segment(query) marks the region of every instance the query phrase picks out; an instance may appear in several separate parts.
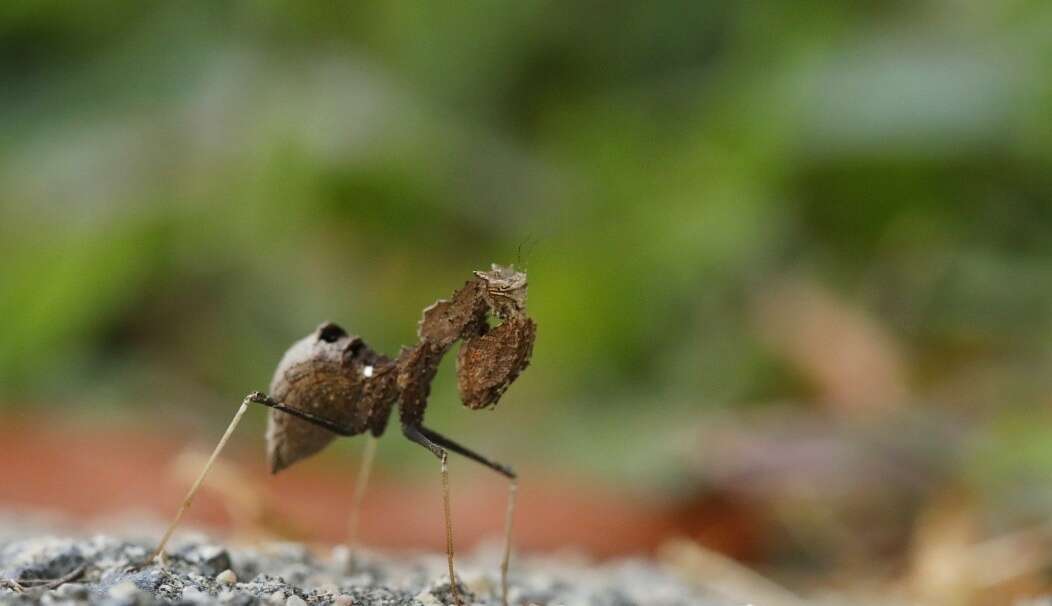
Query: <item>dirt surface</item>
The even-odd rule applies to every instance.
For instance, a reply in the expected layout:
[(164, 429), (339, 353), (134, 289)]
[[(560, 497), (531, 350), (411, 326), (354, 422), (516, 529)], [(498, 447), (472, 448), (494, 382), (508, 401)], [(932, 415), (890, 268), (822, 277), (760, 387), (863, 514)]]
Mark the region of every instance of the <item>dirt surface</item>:
[[(342, 547), (316, 552), (296, 543), (272, 543), (250, 548), (229, 548), (200, 536), (175, 542), (167, 565), (134, 566), (148, 557), (149, 545), (107, 536), (68, 538), (13, 532), (0, 536), (0, 604), (214, 604), (299, 606), (321, 604), (376, 606), (434, 606), (453, 603), (442, 554), (395, 555)], [(643, 560), (622, 560), (595, 566), (572, 556), (519, 558), (513, 561), (509, 595), (511, 605), (621, 606), (642, 605), (667, 606), (730, 606), (736, 603), (683, 583), (657, 565)], [(500, 605), (499, 552), (485, 548), (457, 560), (460, 588), (466, 604)]]

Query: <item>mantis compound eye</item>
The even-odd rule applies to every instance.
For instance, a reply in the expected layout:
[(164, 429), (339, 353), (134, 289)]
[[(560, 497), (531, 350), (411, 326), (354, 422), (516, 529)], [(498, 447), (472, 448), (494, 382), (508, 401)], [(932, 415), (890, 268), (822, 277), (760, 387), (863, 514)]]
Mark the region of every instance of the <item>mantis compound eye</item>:
[(526, 316), (518, 316), (510, 319), (483, 334), (465, 339), (459, 351), (457, 369), (459, 389), (463, 404), (472, 409), (482, 409), (495, 405), (507, 388), (528, 365), (536, 333), (536, 324)]

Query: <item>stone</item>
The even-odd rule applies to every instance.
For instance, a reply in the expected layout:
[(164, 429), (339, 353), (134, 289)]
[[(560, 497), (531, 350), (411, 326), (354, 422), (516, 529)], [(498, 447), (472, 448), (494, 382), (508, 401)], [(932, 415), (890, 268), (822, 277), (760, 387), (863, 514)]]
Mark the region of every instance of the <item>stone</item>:
[(110, 598), (123, 602), (133, 601), (140, 592), (140, 589), (131, 581), (124, 581), (110, 588), (107, 593)]

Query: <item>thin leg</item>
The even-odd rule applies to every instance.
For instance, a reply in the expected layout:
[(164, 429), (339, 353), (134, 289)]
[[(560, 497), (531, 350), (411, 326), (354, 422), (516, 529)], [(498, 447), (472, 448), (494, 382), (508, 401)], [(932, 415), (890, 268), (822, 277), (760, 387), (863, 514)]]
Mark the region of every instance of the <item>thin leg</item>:
[(505, 527), (505, 544), (501, 567), (502, 606), (508, 606), (508, 574), (511, 552), (513, 523), (518, 483), (517, 479), (511, 479), (509, 487), (509, 493), (506, 512)]
[(510, 479), (515, 479), (517, 476), (513, 469), (505, 465), (492, 461), (487, 458), (428, 428), (420, 426), (419, 431), (428, 439), (434, 443), (475, 461), (501, 474)]
[(453, 597), (456, 605), (461, 606), (461, 602), (454, 570), (454, 551), (449, 483), (448, 470), (448, 453), (443, 453), (441, 459), (441, 473), (444, 516), (446, 536), (447, 563)]
[(260, 404), (291, 415), (328, 430), (338, 435), (347, 437), (357, 434), (350, 428), (340, 424), (330, 419), (316, 415), (310, 412), (290, 407), (260, 392), (253, 392), (246, 397), (246, 402)]
[(65, 584), (76, 580), (82, 576), (87, 568), (87, 564), (82, 564), (71, 571), (60, 577), (51, 579), (29, 579), (21, 581), (21, 584), (12, 582), (16, 591), (21, 592), (28, 586), (36, 588), (42, 587), (46, 589), (55, 589)]
[(441, 468), (444, 512), (446, 536), (447, 559), (451, 590), (456, 606), (462, 606), (454, 571), (454, 553), (451, 509), (449, 493), (448, 470), (448, 453), (442, 448), (422, 433), (421, 428), (411, 425), (403, 425), (403, 432), (408, 439), (425, 447), (441, 460)]
[(370, 433), (366, 440), (359, 473), (356, 479), (348, 528), (348, 547), (356, 543), (359, 524), (360, 512), (373, 464), (378, 439)]
[(508, 570), (510, 562), (512, 531), (517, 489), (517, 475), (510, 467), (494, 462), (483, 456), (434, 431), (424, 427), (419, 427), (421, 433), (433, 442), (479, 463), (507, 477), (510, 481), (508, 503), (505, 524), (505, 543), (501, 569), (502, 604), (508, 606)]
[(149, 560), (155, 560), (164, 565), (164, 552), (166, 545), (187, 509), (188, 509), (209, 471), (248, 408), (251, 399), (247, 397), (243, 402), (196, 480), (191, 487), (178, 510), (176, 515), (164, 534), (157, 548), (151, 556)]
[(148, 561), (156, 560), (164, 565), (164, 550), (174, 531), (186, 511), (190, 506), (196, 494), (208, 473), (251, 403), (259, 404), (282, 411), (327, 429), (339, 435), (354, 435), (349, 429), (330, 420), (288, 406), (279, 402), (260, 392), (253, 392), (245, 398), (230, 424), (196, 480), (185, 497), (175, 517), (164, 534), (158, 546), (151, 556)]

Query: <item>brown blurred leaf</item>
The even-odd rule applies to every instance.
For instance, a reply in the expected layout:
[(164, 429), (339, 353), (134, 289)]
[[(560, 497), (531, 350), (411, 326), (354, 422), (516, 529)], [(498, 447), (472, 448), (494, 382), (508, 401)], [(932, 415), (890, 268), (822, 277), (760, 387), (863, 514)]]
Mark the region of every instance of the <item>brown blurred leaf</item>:
[(937, 497), (920, 516), (916, 523), (911, 550), (911, 566), (908, 584), (917, 597), (927, 603), (938, 604), (968, 604), (977, 589), (978, 562), (972, 557), (972, 546), (977, 537), (976, 511), (969, 494), (952, 489)]
[(847, 300), (812, 280), (798, 278), (784, 281), (756, 294), (752, 311), (756, 329), (763, 340), (797, 367), (818, 389), (821, 402), (831, 411), (845, 415), (868, 414), (886, 412), (901, 406), (908, 397), (902, 352), (892, 336), (864, 311)]

